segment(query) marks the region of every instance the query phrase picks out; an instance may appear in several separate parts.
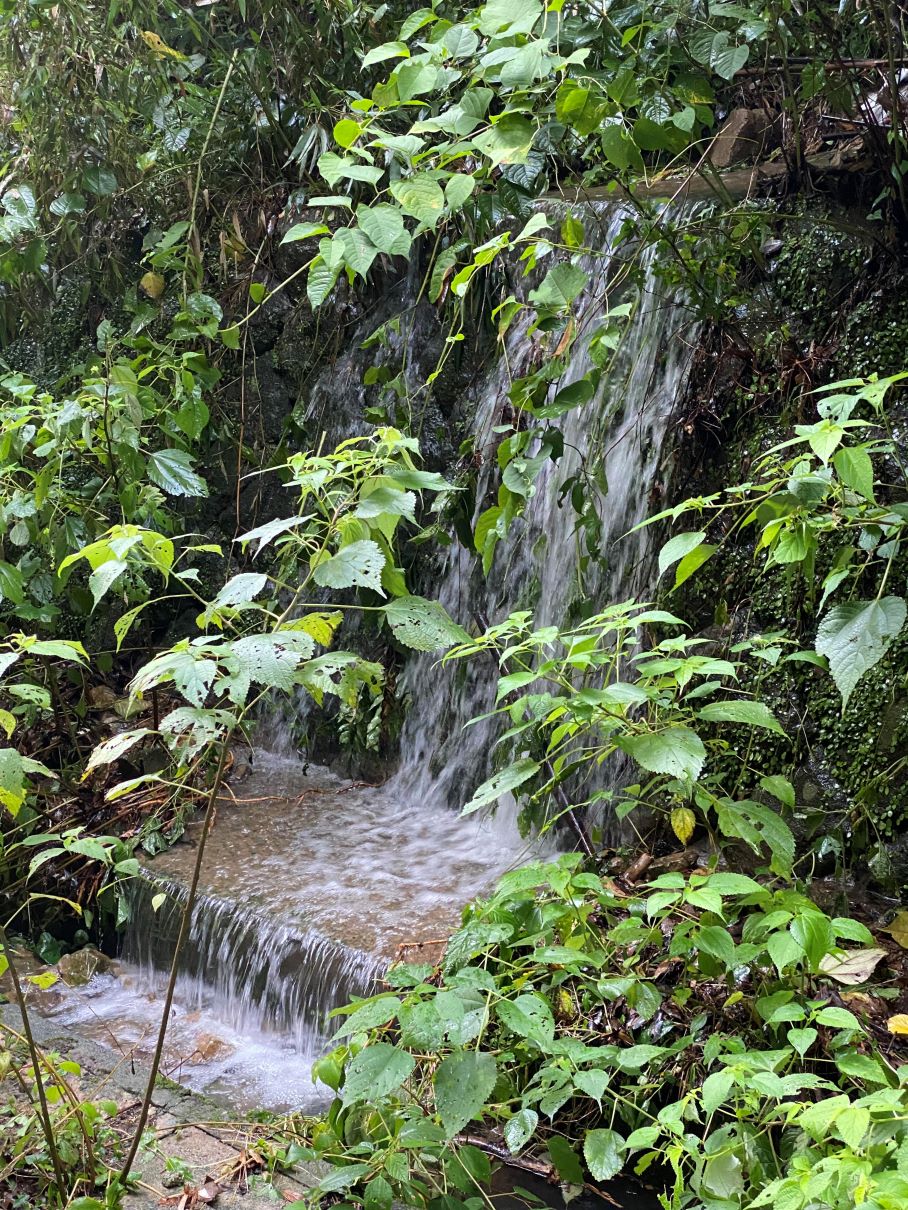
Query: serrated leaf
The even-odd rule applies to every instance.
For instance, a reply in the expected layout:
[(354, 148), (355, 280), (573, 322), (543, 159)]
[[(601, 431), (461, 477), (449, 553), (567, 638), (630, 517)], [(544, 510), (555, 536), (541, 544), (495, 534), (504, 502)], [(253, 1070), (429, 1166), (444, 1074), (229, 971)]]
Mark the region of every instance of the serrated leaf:
[(706, 750), (698, 735), (689, 728), (679, 725), (659, 731), (624, 737), (619, 742), (621, 748), (631, 756), (643, 768), (651, 772), (696, 780), (699, 776), (706, 759)]
[(534, 1134), (538, 1124), (538, 1114), (534, 1110), (524, 1108), (513, 1115), (505, 1124), (503, 1133), (505, 1142), (512, 1156), (518, 1154)]
[(618, 1133), (610, 1129), (592, 1129), (587, 1131), (584, 1140), (584, 1157), (591, 1174), (596, 1181), (608, 1181), (617, 1175), (623, 1167), (622, 1153), (624, 1141)]
[(401, 596), (384, 606), (385, 615), (396, 638), (405, 646), (417, 651), (434, 651), (448, 648), (456, 644), (470, 641), (470, 635), (451, 619), (440, 603), (415, 596)]
[(696, 825), (696, 816), (690, 808), (684, 807), (679, 807), (671, 810), (670, 821), (673, 831), (682, 844), (686, 845), (692, 836)]
[(348, 1105), (366, 1101), (372, 1102), (386, 1096), (401, 1086), (413, 1071), (415, 1064), (412, 1055), (388, 1043), (378, 1042), (364, 1048), (346, 1064), (342, 1094), (344, 1103)]
[(825, 616), (818, 627), (815, 647), (818, 654), (827, 657), (831, 673), (842, 697), (843, 713), (853, 691), (861, 677), (881, 660), (903, 628), (908, 611), (905, 601), (901, 597), (889, 596), (880, 600), (849, 602), (834, 606)]
[(381, 582), (381, 573), (385, 563), (385, 557), (377, 543), (368, 539), (354, 542), (340, 549), (336, 554), (317, 564), (313, 572), (315, 583), (322, 587), (337, 589), (360, 587), (371, 589), (381, 595), (385, 595)]
[(578, 265), (560, 264), (549, 270), (540, 286), (529, 293), (529, 300), (538, 307), (561, 309), (568, 307), (578, 296), (587, 284), (588, 275), (584, 269)]
[(436, 1071), (434, 1079), (435, 1101), (437, 1110), (448, 1138), (454, 1138), (470, 1121), (479, 1116), (496, 1083), (497, 1077), (497, 1066), (493, 1055), (483, 1051), (460, 1051), (449, 1055), (443, 1060)]
[(175, 449), (162, 449), (148, 454), (148, 468), (149, 478), (169, 495), (178, 496), (205, 497), (208, 493), (207, 485), (204, 479), (193, 470), (193, 460), (186, 451)]

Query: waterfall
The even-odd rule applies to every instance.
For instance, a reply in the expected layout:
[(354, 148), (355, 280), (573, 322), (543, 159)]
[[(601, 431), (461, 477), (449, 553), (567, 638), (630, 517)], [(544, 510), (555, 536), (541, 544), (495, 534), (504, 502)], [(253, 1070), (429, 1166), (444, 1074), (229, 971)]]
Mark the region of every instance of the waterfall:
[[(576, 599), (583, 592), (591, 611), (650, 591), (652, 572), (648, 529), (624, 536), (650, 513), (665, 478), (672, 444), (667, 430), (685, 387), (698, 327), (678, 294), (659, 275), (656, 249), (650, 246), (643, 254), (643, 283), (613, 364), (590, 403), (568, 414), (562, 423), (565, 452), (558, 463), (546, 462), (524, 514), (505, 542), (500, 543), (488, 576), (484, 578), (475, 553), (458, 544), (449, 547), (436, 594), (453, 618), (468, 627), (477, 618), (496, 623), (518, 608), (532, 608), (537, 625), (562, 623)], [(492, 708), (497, 669), (492, 659), (442, 669), (431, 656), (411, 659), (403, 681), (411, 700), (401, 740), (401, 764), (393, 782), (395, 793), (414, 802), (442, 802), (457, 809), (493, 770), (496, 721), (467, 725)], [(493, 493), (496, 474), (494, 430), (512, 380), (526, 371), (532, 352), (526, 316), (509, 330), (500, 358), (478, 386), (474, 403), (473, 441), (482, 458), (477, 495), (477, 516)], [(589, 281), (578, 303), (578, 338), (560, 387), (580, 379), (591, 366), (587, 335), (603, 314), (622, 257), (613, 251), (628, 214), (615, 206), (589, 213), (601, 222), (603, 255), (584, 259)], [(578, 574), (577, 518), (568, 502), (559, 501), (559, 486), (596, 450), (603, 450), (601, 471), (608, 490), (598, 501), (602, 525), (602, 558), (589, 564), (582, 583)]]
[[(464, 901), (488, 888), (503, 871), (526, 860), (530, 850), (508, 805), (487, 817), (459, 818), (458, 809), (495, 766), (496, 721), (467, 725), (492, 707), (497, 666), (490, 658), (441, 667), (435, 656), (411, 657), (401, 679), (409, 701), (398, 770), (380, 787), (351, 783), (324, 769), (307, 769), (273, 716), (261, 729), (254, 774), (218, 807), (179, 981), (176, 1032), (193, 1056), (200, 1048), (193, 1030), (205, 1013), (234, 1030), (235, 1057), (221, 1064), (218, 1078), (247, 1084), (252, 1104), (303, 1104), (298, 1082), (290, 1091), (288, 1057), (275, 1064), (268, 1088), (262, 1087), (262, 1037), (278, 1038), (298, 1056), (310, 1057), (325, 1045), (330, 1009), (370, 989), (383, 966), (404, 946), (408, 960), (420, 960), (422, 946), (449, 935)], [(437, 582), (421, 587), (463, 625), (500, 620), (516, 609), (532, 609), (538, 624), (563, 622), (574, 610), (588, 615), (611, 602), (647, 593), (652, 576), (647, 530), (624, 536), (652, 510), (651, 492), (667, 475), (671, 420), (684, 386), (697, 330), (679, 295), (660, 276), (654, 250), (643, 253), (642, 285), (619, 284), (634, 246), (625, 240), (628, 213), (611, 205), (587, 214), (601, 226), (601, 254), (585, 258), (589, 281), (578, 302), (577, 336), (561, 386), (580, 378), (590, 366), (589, 335), (611, 303), (634, 302), (612, 366), (591, 401), (562, 419), (565, 455), (542, 469), (524, 514), (498, 548), (487, 578), (474, 552), (454, 542), (438, 565)], [(422, 299), (415, 266), (397, 294), (386, 297), (334, 365), (322, 372), (310, 395), (310, 412), (332, 441), (365, 429), (362, 339), (377, 321), (395, 314), (410, 295), (412, 321), (399, 339), (406, 346), (414, 384), (425, 380), (438, 349), (428, 337), (438, 317)], [(150, 881), (139, 885), (122, 952), (145, 998), (159, 999), (196, 851), (183, 843), (155, 857)], [(513, 379), (526, 373), (539, 353), (524, 310), (511, 327), (494, 362), (479, 373), (461, 407), (479, 463), (475, 515), (490, 503), (496, 487), (496, 433)], [(579, 577), (577, 519), (569, 502), (559, 500), (561, 484), (591, 458), (599, 458), (601, 556)], [(122, 997), (111, 996), (103, 1028), (112, 1032)], [(98, 1017), (100, 1005), (88, 1003), (88, 1015)]]

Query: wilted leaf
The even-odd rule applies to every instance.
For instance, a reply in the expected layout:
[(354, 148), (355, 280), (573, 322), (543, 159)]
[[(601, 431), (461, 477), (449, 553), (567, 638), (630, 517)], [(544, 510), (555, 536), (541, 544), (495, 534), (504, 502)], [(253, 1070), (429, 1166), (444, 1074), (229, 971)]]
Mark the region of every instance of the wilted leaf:
[(908, 911), (903, 910), (896, 915), (887, 930), (896, 942), (903, 948), (908, 949)]
[(868, 981), (877, 965), (887, 956), (886, 951), (878, 948), (869, 948), (856, 950), (846, 950), (842, 958), (829, 954), (822, 958), (819, 964), (819, 969), (838, 982), (848, 985), (855, 985)]
[(897, 1014), (890, 1017), (887, 1022), (887, 1027), (890, 1033), (902, 1036), (908, 1035), (908, 1014)]
[(686, 845), (692, 836), (696, 823), (695, 813), (688, 807), (679, 807), (671, 811), (670, 820), (673, 831), (682, 844)]

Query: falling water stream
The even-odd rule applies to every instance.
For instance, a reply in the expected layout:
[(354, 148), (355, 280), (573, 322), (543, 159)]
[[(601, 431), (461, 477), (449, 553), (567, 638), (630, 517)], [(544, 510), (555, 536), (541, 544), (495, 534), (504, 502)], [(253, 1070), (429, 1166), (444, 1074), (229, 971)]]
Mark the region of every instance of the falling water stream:
[[(452, 672), (422, 655), (411, 660), (403, 675), (410, 702), (397, 773), (380, 787), (344, 781), (327, 770), (305, 766), (271, 725), (260, 737), (253, 772), (220, 804), (211, 836), (169, 1032), (166, 1072), (193, 1086), (224, 1094), (236, 1107), (313, 1107), (321, 1098), (309, 1075), (312, 1059), (325, 1048), (331, 1010), (352, 995), (365, 993), (402, 946), (409, 960), (435, 956), (432, 945), (456, 927), (462, 905), (535, 851), (517, 830), (513, 807), (502, 803), (494, 816), (461, 818), (457, 810), (492, 768), (495, 724), (464, 725), (490, 708), (495, 670), (490, 661)], [(608, 493), (601, 501), (604, 568), (585, 581), (585, 591), (602, 604), (644, 591), (649, 578), (645, 532), (617, 541), (650, 511), (650, 488), (663, 477), (671, 414), (685, 383), (694, 334), (693, 322), (650, 265), (614, 367), (594, 400), (564, 419), (565, 456), (544, 470), (515, 535), (502, 545), (487, 579), (472, 552), (450, 545), (434, 593), (458, 622), (500, 618), (515, 608), (532, 607), (541, 622), (557, 621), (578, 595), (575, 518), (568, 502), (558, 503), (558, 486), (593, 449), (602, 449)], [(195, 858), (197, 831), (191, 826), (186, 840), (149, 862), (150, 878), (137, 891), (121, 957), (113, 971), (61, 996), (53, 1011), (68, 1025), (126, 1053), (151, 1051), (179, 913)], [(476, 386), (473, 442), (482, 459), (476, 499), (482, 501), (494, 475), (494, 432), (511, 378), (525, 372), (534, 351), (526, 326), (516, 323), (506, 338), (506, 352)], [(586, 332), (601, 314), (617, 269), (611, 250), (624, 216), (613, 207), (600, 212), (602, 257), (590, 258), (578, 329)], [(577, 379), (588, 367), (587, 339), (580, 338), (565, 380)], [(332, 369), (317, 387), (323, 398), (338, 384)], [(339, 405), (339, 427), (349, 426), (349, 409)]]

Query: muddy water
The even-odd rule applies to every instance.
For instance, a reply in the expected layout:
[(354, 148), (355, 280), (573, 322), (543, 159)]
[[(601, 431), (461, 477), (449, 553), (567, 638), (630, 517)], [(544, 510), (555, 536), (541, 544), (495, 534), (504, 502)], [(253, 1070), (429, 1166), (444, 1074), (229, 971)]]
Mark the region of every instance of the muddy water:
[[(500, 874), (542, 850), (530, 848), (505, 815), (462, 819), (451, 810), (426, 803), (417, 810), (393, 790), (345, 781), (324, 769), (258, 753), (254, 772), (221, 801), (207, 845), (199, 895), (183, 960), (168, 1034), (165, 1073), (193, 1087), (224, 1096), (237, 1108), (317, 1108), (325, 1092), (313, 1086), (309, 1069), (332, 1033), (331, 1010), (354, 995), (367, 993), (402, 947), (407, 960), (434, 959), (438, 942), (457, 926), (462, 904), (491, 886)], [(197, 852), (200, 824), (194, 824), (183, 842), (147, 863), (151, 880), (136, 888), (121, 960), (82, 989), (59, 989), (48, 1009), (62, 1022), (123, 1054), (125, 1062), (152, 1051), (178, 922)]]

